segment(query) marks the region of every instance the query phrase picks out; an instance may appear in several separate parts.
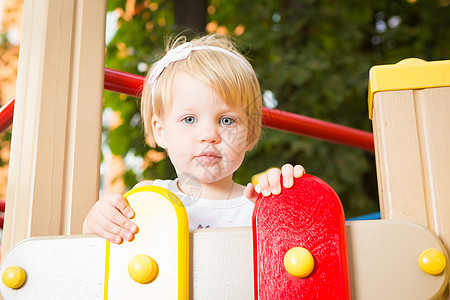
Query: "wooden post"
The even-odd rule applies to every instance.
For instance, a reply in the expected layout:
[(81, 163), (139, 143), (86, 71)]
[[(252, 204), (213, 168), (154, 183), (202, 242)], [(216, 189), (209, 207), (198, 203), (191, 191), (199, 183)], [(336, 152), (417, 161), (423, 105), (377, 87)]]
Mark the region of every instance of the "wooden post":
[(38, 1), (26, 0), (24, 5), (23, 32), (20, 50), (15, 112), (13, 128), (5, 221), (2, 245), (2, 255), (18, 242), (26, 238), (37, 236), (81, 233), (83, 220), (89, 209), (98, 198), (101, 133), (101, 122), (105, 44), (106, 0), (42, 0)]
[[(426, 62), (416, 59), (408, 59), (396, 65), (382, 66), (372, 68), (370, 74), (369, 111), (373, 121), (378, 182), (382, 217), (388, 219), (399, 219), (413, 221), (430, 229), (442, 240), (446, 248), (450, 251), (450, 100), (450, 61)], [(447, 291), (445, 299), (450, 299)]]

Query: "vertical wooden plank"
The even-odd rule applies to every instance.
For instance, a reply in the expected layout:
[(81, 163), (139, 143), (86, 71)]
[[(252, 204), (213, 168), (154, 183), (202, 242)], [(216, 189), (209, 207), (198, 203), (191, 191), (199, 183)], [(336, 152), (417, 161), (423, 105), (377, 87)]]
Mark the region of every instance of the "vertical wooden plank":
[(4, 232), (2, 244), (3, 254), (13, 245), (26, 238), (34, 236), (80, 233), (86, 211), (96, 200), (98, 195), (101, 130), (101, 113), (103, 82), (104, 52), (104, 40), (106, 9), (106, 0), (93, 1), (83, 0), (45, 0), (39, 1), (24, 1), (24, 22), (19, 61), (16, 103), (11, 150)]
[(415, 96), (417, 111), (418, 134), (420, 139), (420, 143), (421, 157), (423, 165), (423, 174), (428, 221), (429, 227), (443, 242), (447, 249), (450, 249), (450, 150), (450, 120), (449, 116), (450, 110), (450, 87), (442, 87), (419, 90), (415, 91)]
[[(12, 139), (5, 222), (2, 247), (6, 249), (26, 237), (30, 236), (32, 211), (33, 207), (39, 212), (41, 210), (38, 203), (31, 203), (36, 185), (36, 172), (43, 172), (39, 162), (42, 146), (47, 145), (50, 161), (53, 157), (56, 161), (61, 157), (57, 157), (62, 151), (59, 143), (50, 147), (49, 133), (39, 132), (41, 120), (48, 120), (50, 115), (56, 122), (61, 122), (59, 113), (55, 115), (55, 111), (66, 113), (65, 105), (55, 101), (54, 110), (47, 115), (41, 116), (39, 111), (49, 109), (44, 100), (51, 99), (46, 94), (48, 90), (54, 93), (52, 98), (61, 97), (61, 91), (68, 88), (59, 84), (59, 89), (55, 89), (55, 80), (46, 80), (48, 88), (43, 87), (44, 77), (57, 73), (53, 63), (60, 60), (59, 69), (67, 73), (69, 56), (67, 51), (56, 51), (57, 47), (47, 47), (45, 39), (55, 39), (63, 37), (61, 43), (70, 43), (71, 35), (68, 27), (72, 20), (71, 8), (74, 4), (65, 2), (64, 21), (57, 30), (52, 31), (47, 28), (55, 25), (48, 18), (52, 14), (51, 10), (57, 10), (62, 13), (62, 3), (50, 7), (50, 1), (38, 3), (31, 1), (26, 1), (24, 7), (24, 22), (20, 53), (16, 99), (15, 116), (13, 123), (13, 135)], [(61, 196), (58, 184), (51, 184), (52, 179), (58, 181), (58, 177), (53, 178), (53, 173), (60, 173), (58, 166), (43, 160), (44, 165), (47, 169), (47, 176), (42, 176), (41, 180), (49, 180), (42, 183), (53, 188), (54, 196)], [(53, 207), (42, 213), (42, 218), (46, 218), (49, 227), (54, 227), (55, 222), (59, 224), (59, 206), (56, 202)], [(51, 63), (52, 67), (49, 73), (50, 64), (46, 64), (46, 59), (49, 60), (49, 55), (55, 61)], [(66, 124), (60, 124), (55, 130), (64, 129)], [(48, 197), (48, 195), (42, 194), (39, 196)], [(66, 81), (61, 77), (61, 83)]]
[(425, 194), (423, 185), (421, 160), (416, 120), (413, 91), (409, 90), (399, 91), (381, 92), (374, 94), (373, 127), (376, 153), (378, 181), (381, 213), (383, 218), (392, 219), (410, 220), (427, 227), (427, 222), (425, 202)]
[(99, 169), (101, 158), (100, 150), (101, 144), (101, 121), (103, 102), (105, 39), (106, 11), (107, 0), (94, 1), (84, 0), (77, 0), (75, 8), (75, 21), (73, 30), (74, 38), (72, 44), (72, 62), (70, 94), (70, 111), (67, 121), (68, 125), (67, 134), (63, 201), (60, 234), (74, 234), (81, 233), (84, 219), (94, 202), (98, 199), (99, 183)]

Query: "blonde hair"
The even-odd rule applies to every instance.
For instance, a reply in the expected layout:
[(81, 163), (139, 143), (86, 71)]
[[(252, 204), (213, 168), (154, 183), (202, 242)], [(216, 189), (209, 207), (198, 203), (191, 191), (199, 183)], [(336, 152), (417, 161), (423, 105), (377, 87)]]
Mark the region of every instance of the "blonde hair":
[[(247, 139), (247, 149), (252, 149), (258, 141), (261, 133), (261, 108), (262, 102), (260, 88), (256, 75), (248, 61), (237, 51), (228, 37), (216, 35), (207, 35), (191, 41), (193, 47), (202, 46), (210, 46), (219, 47), (229, 51), (238, 56), (240, 59), (217, 51), (206, 49), (191, 52), (186, 59), (170, 63), (158, 78), (152, 91), (149, 81), (149, 77), (156, 63), (152, 66), (147, 75), (143, 90), (141, 102), (141, 113), (147, 141), (151, 147), (156, 146), (152, 125), (152, 120), (155, 115), (161, 118), (171, 110), (172, 100), (172, 92), (175, 75), (180, 72), (185, 72), (214, 89), (229, 107), (236, 107), (244, 110), (246, 114), (248, 134)], [(186, 42), (186, 37), (179, 37), (168, 42), (167, 52)]]

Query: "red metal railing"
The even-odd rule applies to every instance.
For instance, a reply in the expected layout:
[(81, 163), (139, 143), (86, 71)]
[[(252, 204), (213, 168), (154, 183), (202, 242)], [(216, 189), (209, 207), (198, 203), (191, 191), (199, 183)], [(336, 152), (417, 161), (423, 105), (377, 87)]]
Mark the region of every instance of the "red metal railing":
[(0, 109), (0, 133), (1, 133), (5, 130), (11, 125), (13, 118), (15, 99), (11, 99), (7, 104), (3, 105)]
[(0, 202), (0, 228), (3, 228), (4, 222), (4, 216), (5, 208), (5, 204), (4, 200), (1, 199)]
[[(14, 107), (15, 99), (12, 99), (6, 104), (0, 108), (0, 133), (7, 129), (11, 124), (13, 119)], [(4, 221), (5, 203), (3, 199), (0, 199), (0, 228), (3, 229)]]
[(304, 116), (288, 112), (275, 109), (270, 109), (263, 107), (262, 111), (263, 119), (263, 125), (269, 128), (281, 130), (293, 133), (316, 138), (327, 141), (354, 147), (374, 152), (374, 145), (373, 134), (369, 132), (344, 126)]
[[(369, 151), (374, 151), (373, 133), (340, 125), (288, 112), (275, 109), (270, 109), (263, 107), (262, 113), (263, 115), (263, 125), (267, 127), (327, 141), (363, 149)], [(111, 69), (105, 67), (105, 77), (104, 86), (106, 90), (125, 94), (136, 97), (140, 97), (142, 90), (142, 85), (145, 78), (141, 76), (136, 75)], [(6, 129), (12, 122), (14, 106), (14, 99), (0, 109), (0, 132)]]
[(105, 68), (104, 79), (104, 89), (111, 91), (120, 93), (136, 97), (140, 97), (142, 92), (142, 87), (145, 77), (124, 72), (118, 71), (113, 69)]

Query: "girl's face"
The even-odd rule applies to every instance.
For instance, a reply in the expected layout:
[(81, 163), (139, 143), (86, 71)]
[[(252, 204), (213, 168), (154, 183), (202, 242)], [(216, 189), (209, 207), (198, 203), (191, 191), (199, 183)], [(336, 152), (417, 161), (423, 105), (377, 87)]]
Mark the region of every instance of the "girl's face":
[(222, 98), (210, 87), (186, 73), (180, 73), (175, 76), (173, 91), (172, 110), (162, 119), (155, 117), (152, 122), (157, 143), (162, 147), (166, 149), (179, 177), (189, 176), (202, 183), (213, 183), (225, 180), (232, 180), (232, 175), (240, 166), (244, 158), (247, 147), (247, 117), (242, 109), (228, 107)]

